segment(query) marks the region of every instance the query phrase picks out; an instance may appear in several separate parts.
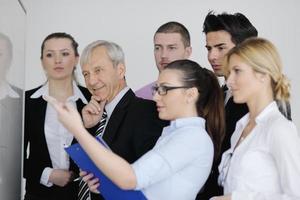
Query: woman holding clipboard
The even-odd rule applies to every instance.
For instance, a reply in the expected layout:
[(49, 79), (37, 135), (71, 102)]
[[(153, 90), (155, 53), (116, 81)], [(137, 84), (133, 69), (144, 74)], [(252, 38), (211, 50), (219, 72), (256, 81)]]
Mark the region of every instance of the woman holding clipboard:
[[(57, 102), (54, 98), (46, 97), (47, 101), (52, 104), (57, 111), (60, 120), (70, 132), (72, 132), (80, 144), (99, 169), (117, 185), (121, 188), (127, 190), (142, 190), (147, 199), (195, 199), (198, 192), (204, 184), (210, 172), (213, 160), (220, 150), (220, 144), (224, 131), (224, 109), (222, 95), (218, 82), (213, 73), (206, 69), (201, 67), (195, 62), (188, 60), (180, 60), (170, 63), (160, 74), (157, 82), (153, 89), (154, 98), (161, 119), (171, 121), (170, 125), (164, 128), (162, 134), (153, 149), (148, 152), (143, 156), (131, 165), (123, 159), (107, 149), (102, 145), (86, 131), (83, 125), (79, 114), (71, 105)], [(91, 191), (96, 192), (101, 183), (90, 174), (82, 173), (83, 179), (88, 182)]]

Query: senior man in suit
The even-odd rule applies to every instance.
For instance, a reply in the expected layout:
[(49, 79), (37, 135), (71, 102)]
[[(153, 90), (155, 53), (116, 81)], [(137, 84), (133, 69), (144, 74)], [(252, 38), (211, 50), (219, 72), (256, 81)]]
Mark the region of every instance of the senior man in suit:
[[(83, 121), (86, 128), (92, 128), (98, 132), (98, 137), (102, 137), (111, 149), (111, 150), (119, 155), (129, 162), (132, 163), (153, 147), (161, 133), (163, 128), (168, 123), (159, 119), (155, 104), (153, 101), (136, 97), (133, 91), (127, 86), (125, 77), (126, 67), (125, 68), (124, 54), (120, 46), (112, 42), (99, 40), (88, 45), (83, 51), (80, 62), (82, 68), (82, 72), (87, 87), (92, 94), (92, 99), (82, 110)], [(101, 195), (93, 193), (89, 195), (93, 199), (101, 199)], [(106, 118), (104, 125), (104, 130), (99, 132), (99, 121), (103, 128), (103, 118)], [(78, 195), (81, 197), (80, 190)], [(85, 198), (79, 198), (80, 200)]]

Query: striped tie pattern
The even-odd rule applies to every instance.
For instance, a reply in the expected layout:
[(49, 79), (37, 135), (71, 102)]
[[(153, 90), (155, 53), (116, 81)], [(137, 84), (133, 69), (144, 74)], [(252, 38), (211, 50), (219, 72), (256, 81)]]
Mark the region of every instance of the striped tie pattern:
[[(81, 180), (79, 184), (79, 187), (78, 200), (89, 200), (91, 199), (89, 190), (88, 185), (87, 183), (82, 180)], [(106, 123), (107, 117), (107, 112), (104, 110), (102, 117), (99, 123), (98, 122), (98, 127), (95, 134), (96, 137), (102, 137), (104, 128)]]
[(104, 130), (103, 132), (106, 123), (107, 117), (107, 113), (104, 109), (103, 115), (102, 113), (102, 118), (98, 124), (98, 127), (96, 131), (96, 137), (102, 137)]

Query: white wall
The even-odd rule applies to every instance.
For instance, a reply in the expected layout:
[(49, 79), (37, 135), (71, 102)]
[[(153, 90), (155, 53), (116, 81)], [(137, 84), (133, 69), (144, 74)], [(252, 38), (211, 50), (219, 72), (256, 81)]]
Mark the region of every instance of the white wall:
[(237, 12), (243, 12), (257, 28), (260, 36), (265, 37), (273, 41), (280, 51), (284, 65), (284, 71), (291, 81), (292, 85), (292, 112), (294, 121), (300, 129), (300, 105), (295, 103), (300, 101), (299, 85), (297, 81), (298, 61), (297, 54), (300, 43), (299, 39), (300, 29), (297, 13), (300, 7), (300, 2), (296, 0), (275, 1), (271, 0), (246, 0), (242, 1), (236, 0), (219, 1), (215, 0), (204, 1), (196, 0), (171, 0), (157, 1), (135, 0), (128, 1), (106, 0), (25, 0), (28, 13), (27, 24), (26, 72), (26, 89), (30, 89), (39, 85), (45, 80), (39, 60), (41, 43), (45, 36), (52, 32), (63, 31), (70, 33), (76, 38), (80, 45), (80, 51), (90, 42), (97, 39), (111, 40), (121, 45), (125, 51), (127, 63), (127, 76), (128, 84), (134, 89), (156, 79), (157, 73), (153, 56), (153, 34), (160, 25), (168, 21), (175, 20), (184, 23), (191, 33), (193, 50), (192, 58), (205, 67), (210, 68), (206, 58), (205, 39), (202, 29), (203, 20), (210, 9), (219, 12), (226, 11), (230, 13)]

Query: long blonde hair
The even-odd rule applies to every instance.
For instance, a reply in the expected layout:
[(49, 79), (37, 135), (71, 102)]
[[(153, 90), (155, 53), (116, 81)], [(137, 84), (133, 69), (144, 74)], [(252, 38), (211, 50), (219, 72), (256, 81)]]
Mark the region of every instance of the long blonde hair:
[(228, 75), (228, 71), (229, 73), (228, 65), (231, 55), (237, 55), (255, 71), (260, 73), (269, 75), (271, 79), (271, 85), (273, 93), (273, 97), (282, 113), (289, 119), (290, 117), (290, 108), (289, 104), (290, 92), (290, 85), (289, 81), (286, 77), (282, 72), (282, 63), (278, 52), (275, 46), (265, 38), (250, 38), (246, 40), (229, 51), (225, 60), (225, 70)]
[(279, 54), (274, 45), (269, 41), (263, 38), (249, 38), (229, 51), (225, 62), (228, 63), (231, 56), (234, 55), (238, 56), (250, 66), (252, 67), (254, 71), (264, 74), (268, 74), (271, 78), (271, 82), (273, 91), (274, 99), (279, 100), (288, 101), (290, 97), (290, 84), (287, 78), (282, 72), (282, 65)]

